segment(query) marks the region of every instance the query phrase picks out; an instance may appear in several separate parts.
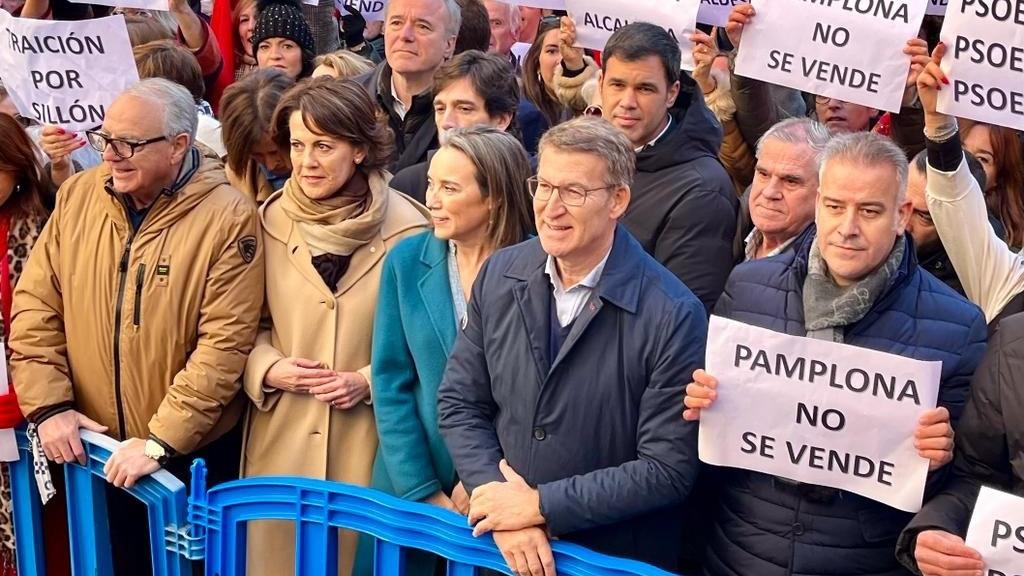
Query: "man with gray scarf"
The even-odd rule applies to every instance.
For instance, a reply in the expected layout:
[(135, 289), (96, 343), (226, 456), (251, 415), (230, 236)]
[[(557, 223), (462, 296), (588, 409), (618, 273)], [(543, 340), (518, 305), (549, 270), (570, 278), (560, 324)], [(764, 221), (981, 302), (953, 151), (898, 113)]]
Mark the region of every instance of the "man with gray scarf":
[[(911, 236), (904, 233), (913, 210), (905, 192), (908, 170), (905, 154), (888, 139), (868, 132), (837, 136), (826, 146), (820, 172), (815, 221), (795, 242), (795, 248), (777, 256), (744, 263), (734, 270), (714, 311), (718, 315), (788, 334), (841, 342), (921, 360), (943, 362), (937, 409), (926, 412), (918, 422), (913, 444), (930, 465), (925, 500), (938, 491), (952, 457), (953, 430), (966, 400), (970, 379), (985, 350), (986, 326), (980, 310), (918, 266)], [(719, 495), (704, 566), (707, 574), (756, 574), (766, 576), (797, 574), (907, 575), (894, 556), (896, 537), (913, 515), (852, 493), (739, 469), (714, 469)], [(720, 389), (713, 377), (698, 369), (686, 391), (684, 419), (697, 420), (719, 393), (736, 394), (739, 390)]]

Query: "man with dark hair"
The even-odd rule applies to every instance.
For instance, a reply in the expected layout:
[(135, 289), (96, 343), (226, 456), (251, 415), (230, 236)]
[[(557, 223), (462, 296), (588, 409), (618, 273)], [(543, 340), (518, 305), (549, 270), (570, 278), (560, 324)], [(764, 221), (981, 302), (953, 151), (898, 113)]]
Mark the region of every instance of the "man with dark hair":
[(452, 56), (461, 24), (461, 9), (455, 0), (391, 0), (387, 5), (384, 22), (385, 60), (373, 70), (356, 78), (355, 81), (364, 87), (388, 116), (389, 124), (395, 135), (396, 155), (390, 167), (392, 173), (425, 160), (428, 151), (437, 148), (437, 131), (431, 111), (433, 96), (431, 89), (434, 74), (441, 65)]
[[(520, 89), (510, 62), (501, 56), (472, 50), (460, 54), (440, 68), (435, 75), (433, 88), (434, 122), (438, 131), (438, 141), (443, 145), (450, 129), (489, 126), (513, 132)], [(425, 199), (429, 156), (427, 161), (412, 165), (398, 172), (391, 181), (391, 187), (405, 193), (422, 203)]]
[(628, 136), (637, 153), (637, 166), (632, 201), (622, 221), (651, 255), (683, 281), (710, 311), (720, 295), (733, 264), (732, 244), (735, 232), (738, 202), (729, 177), (717, 156), (722, 137), (721, 126), (705, 105), (700, 90), (680, 96), (680, 75), (681, 55), (678, 43), (664, 28), (648, 23), (632, 23), (617, 30), (607, 42), (603, 55), (601, 93), (604, 117)]
[(462, 9), (462, 22), (456, 42), (455, 55), (471, 50), (477, 50), (483, 52), (488, 50), (491, 36), (488, 12), (480, 0), (456, 0)]
[[(911, 163), (907, 188), (907, 196), (913, 205), (913, 214), (908, 225), (907, 232), (912, 236), (920, 266), (960, 294), (966, 296), (962, 284), (951, 262), (933, 221), (926, 200), (927, 168), (927, 151), (923, 150), (916, 155)], [(980, 162), (972, 154), (964, 153), (968, 168), (981, 189), (986, 189), (986, 175)], [(1004, 231), (999, 221), (990, 216), (989, 221), (998, 235), (1002, 236)]]

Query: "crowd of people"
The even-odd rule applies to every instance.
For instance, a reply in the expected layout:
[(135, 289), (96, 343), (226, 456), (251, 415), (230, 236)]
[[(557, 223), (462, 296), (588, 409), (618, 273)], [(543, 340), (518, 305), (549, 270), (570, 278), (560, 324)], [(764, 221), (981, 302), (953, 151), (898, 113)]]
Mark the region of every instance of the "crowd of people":
[[(169, 12), (114, 7), (125, 19), (141, 80), (110, 103), (102, 124), (84, 132), (33, 121), (0, 89), (0, 332), (8, 357), (12, 387), (0, 400), (0, 429), (28, 423), (40, 485), (63, 489), (59, 465), (85, 461), (81, 428), (121, 440), (104, 469), (116, 574), (145, 574), (149, 569), (145, 508), (122, 490), (162, 468), (185, 480), (193, 458), (206, 459), (210, 484), (254, 476), (300, 476), (356, 484), (463, 514), (477, 535), (490, 534), (514, 575), (554, 576), (553, 539), (677, 572), (716, 575), (982, 575), (982, 556), (963, 541), (979, 485), (1024, 494), (1021, 361), (1024, 323), (1024, 141), (1017, 130), (942, 115), (936, 97), (949, 84), (934, 16), (903, 46), (908, 72), (901, 110), (893, 114), (736, 75), (732, 64), (756, 9), (739, 4), (721, 28), (701, 27), (691, 36), (694, 72), (681, 71), (680, 41), (655, 23), (634, 22), (617, 29), (600, 52), (578, 48), (575, 22), (563, 13), (487, 0), (389, 0), (379, 23), (329, 1), (235, 0), (229, 30), (215, 30), (201, 2), (169, 0)], [(743, 394), (704, 370), (709, 314), (788, 334), (942, 363), (937, 406), (917, 421), (913, 445), (929, 469), (923, 509), (915, 515), (848, 491), (698, 462), (697, 422), (721, 395)], [(247, 573), (285, 575), (295, 567), (294, 525), (260, 520), (247, 527)], [(2, 7), (23, 18), (79, 19), (103, 16), (111, 9), (57, 0), (3, 0)], [(48, 574), (67, 572), (62, 495), (44, 506)], [(337, 550), (341, 575), (372, 573), (374, 539), (342, 530)], [(9, 476), (0, 481), (0, 575), (16, 573)], [(444, 565), (435, 555), (409, 550), (407, 573), (432, 576)]]

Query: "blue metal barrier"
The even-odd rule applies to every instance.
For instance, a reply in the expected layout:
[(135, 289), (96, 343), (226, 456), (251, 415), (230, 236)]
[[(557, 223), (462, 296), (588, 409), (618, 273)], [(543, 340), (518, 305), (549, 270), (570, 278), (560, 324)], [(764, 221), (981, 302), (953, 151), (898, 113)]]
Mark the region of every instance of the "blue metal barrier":
[[(85, 467), (76, 463), (64, 465), (72, 573), (77, 576), (112, 575), (111, 548), (106, 503), (106, 483), (102, 468), (119, 443), (110, 437), (81, 429), (81, 437), (87, 460)], [(138, 481), (128, 492), (147, 506), (152, 567), (155, 576), (192, 576), (191, 550), (197, 548), (188, 538), (186, 490), (184, 484), (168, 472), (161, 470)], [(42, 542), (41, 504), (32, 469), (32, 457), (26, 434), (19, 430), (17, 434), (20, 459), (10, 465), (18, 567), (20, 575), (40, 575), (46, 573)]]
[[(403, 500), (371, 489), (334, 482), (294, 477), (256, 477), (226, 483), (207, 490), (205, 464), (199, 459), (192, 465), (192, 480), (187, 501), (185, 486), (165, 470), (142, 479), (128, 492), (148, 506), (149, 528), (154, 576), (187, 576), (192, 574), (192, 560), (205, 558), (205, 573), (210, 576), (241, 576), (245, 570), (247, 522), (257, 520), (285, 520), (295, 522), (296, 576), (337, 574), (338, 529), (348, 529), (376, 537), (375, 574), (385, 576), (403, 575), (407, 549), (423, 549), (448, 559), (447, 576), (474, 576), (478, 567), (510, 573), (490, 534), (475, 539), (465, 517), (431, 505)], [(112, 573), (103, 466), (118, 443), (112, 438), (82, 430), (88, 465), (65, 464), (73, 575), (105, 576)], [(22, 458), (10, 465), (19, 575), (44, 575), (40, 500), (34, 479), (27, 436), (19, 430), (18, 443)], [(557, 573), (568, 576), (670, 576), (667, 572), (642, 563), (601, 555), (574, 544), (552, 541)]]

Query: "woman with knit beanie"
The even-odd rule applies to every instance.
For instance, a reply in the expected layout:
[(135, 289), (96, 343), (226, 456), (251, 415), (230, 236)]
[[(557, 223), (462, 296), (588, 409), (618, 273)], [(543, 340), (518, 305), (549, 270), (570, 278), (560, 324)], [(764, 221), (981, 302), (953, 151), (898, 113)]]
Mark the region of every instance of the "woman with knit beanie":
[(252, 37), (252, 49), (259, 68), (278, 68), (295, 80), (308, 77), (315, 67), (313, 61), (315, 56), (313, 35), (309, 26), (302, 13), (299, 0), (259, 0), (257, 6), (257, 18)]

